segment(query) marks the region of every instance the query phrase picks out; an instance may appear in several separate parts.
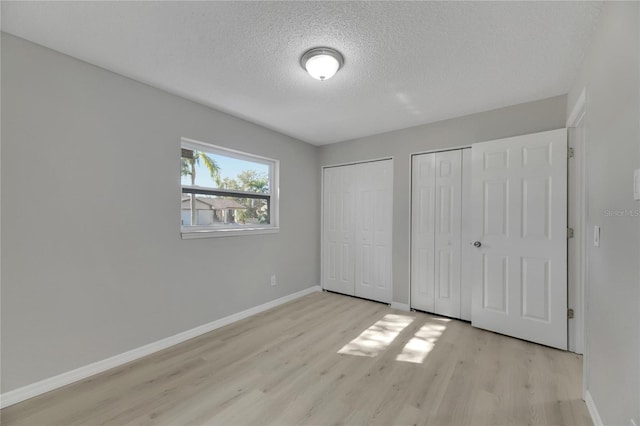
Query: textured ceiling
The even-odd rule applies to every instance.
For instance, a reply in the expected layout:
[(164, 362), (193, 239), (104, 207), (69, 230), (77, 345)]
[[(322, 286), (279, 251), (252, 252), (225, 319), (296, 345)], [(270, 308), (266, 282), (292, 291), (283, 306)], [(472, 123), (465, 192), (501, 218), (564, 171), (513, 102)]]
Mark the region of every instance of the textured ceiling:
[[(2, 30), (7, 32), (317, 145), (341, 141), (567, 93), (579, 66), (601, 8), (600, 2), (95, 2), (2, 2)], [(323, 82), (313, 80), (299, 65), (299, 58), (308, 48), (325, 45), (338, 49), (345, 57), (345, 65), (333, 79)]]

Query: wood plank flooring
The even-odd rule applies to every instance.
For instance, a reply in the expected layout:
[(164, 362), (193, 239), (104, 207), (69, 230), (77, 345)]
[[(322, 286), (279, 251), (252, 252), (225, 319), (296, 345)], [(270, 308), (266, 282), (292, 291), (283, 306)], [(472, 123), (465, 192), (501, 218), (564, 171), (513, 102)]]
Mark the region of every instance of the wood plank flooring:
[(587, 425), (592, 424), (581, 395), (581, 356), (473, 328), (467, 323), (424, 314), (395, 311), (385, 305), (329, 293), (315, 293), (139, 360), (2, 410), (0, 414), (1, 425), (312, 425), (335, 424), (426, 425)]

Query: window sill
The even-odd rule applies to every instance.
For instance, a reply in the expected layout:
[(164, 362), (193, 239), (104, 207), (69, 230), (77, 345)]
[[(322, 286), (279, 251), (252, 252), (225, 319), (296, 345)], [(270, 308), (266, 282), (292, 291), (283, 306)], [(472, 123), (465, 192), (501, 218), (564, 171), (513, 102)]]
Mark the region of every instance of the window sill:
[(261, 228), (257, 227), (256, 228), (234, 229), (217, 229), (195, 230), (188, 230), (182, 229), (181, 234), (181, 239), (189, 239), (212, 238), (221, 237), (242, 236), (249, 235), (270, 234), (279, 233), (279, 227), (265, 227)]

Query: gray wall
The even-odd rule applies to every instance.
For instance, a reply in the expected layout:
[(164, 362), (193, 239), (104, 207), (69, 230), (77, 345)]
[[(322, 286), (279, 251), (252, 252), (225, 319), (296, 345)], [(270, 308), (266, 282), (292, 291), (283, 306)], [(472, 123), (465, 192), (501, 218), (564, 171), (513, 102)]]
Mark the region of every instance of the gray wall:
[[(587, 243), (589, 263), (587, 323), (585, 362), (588, 370), (587, 385), (604, 423), (608, 425), (629, 425), (631, 417), (640, 426), (640, 274), (638, 268), (640, 253), (640, 220), (639, 216), (607, 217), (604, 210), (625, 210), (638, 211), (640, 203), (633, 200), (633, 170), (640, 167), (640, 68), (640, 3), (605, 3), (598, 28), (579, 74), (569, 94), (568, 109), (572, 109), (583, 88), (587, 87), (586, 128), (588, 187), (588, 230), (598, 224), (601, 228), (601, 243), (599, 249)], [(591, 243), (591, 234), (586, 239)]]
[[(2, 189), (2, 298), (1, 302), (2, 364), (2, 393), (7, 391), (112, 356), (303, 289), (319, 284), (319, 213), (317, 148), (3, 33), (2, 38)], [(279, 234), (191, 240), (180, 240), (179, 142), (183, 136), (281, 160), (281, 230)], [(270, 287), (270, 274), (277, 274), (278, 286)]]
[(393, 301), (405, 304), (409, 302), (410, 243), (410, 222), (411, 154), (431, 150), (465, 146), (478, 142), (565, 127), (566, 115), (566, 95), (443, 121), (435, 123), (377, 135), (336, 144), (321, 146), (320, 151), (320, 165), (330, 165), (393, 156), (394, 160), (393, 250)]

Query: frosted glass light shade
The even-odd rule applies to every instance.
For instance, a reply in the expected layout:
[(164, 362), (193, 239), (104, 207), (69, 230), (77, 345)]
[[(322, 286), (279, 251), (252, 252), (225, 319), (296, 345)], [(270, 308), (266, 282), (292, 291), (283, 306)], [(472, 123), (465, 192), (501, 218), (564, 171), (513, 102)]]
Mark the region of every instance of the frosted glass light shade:
[(316, 48), (308, 51), (301, 57), (301, 65), (313, 78), (324, 81), (332, 77), (341, 67), (344, 61), (342, 55), (333, 49), (327, 48)]
[(334, 57), (322, 54), (320, 55), (314, 56), (307, 60), (305, 67), (308, 73), (314, 78), (320, 80), (325, 80), (331, 78), (338, 71), (339, 63)]

